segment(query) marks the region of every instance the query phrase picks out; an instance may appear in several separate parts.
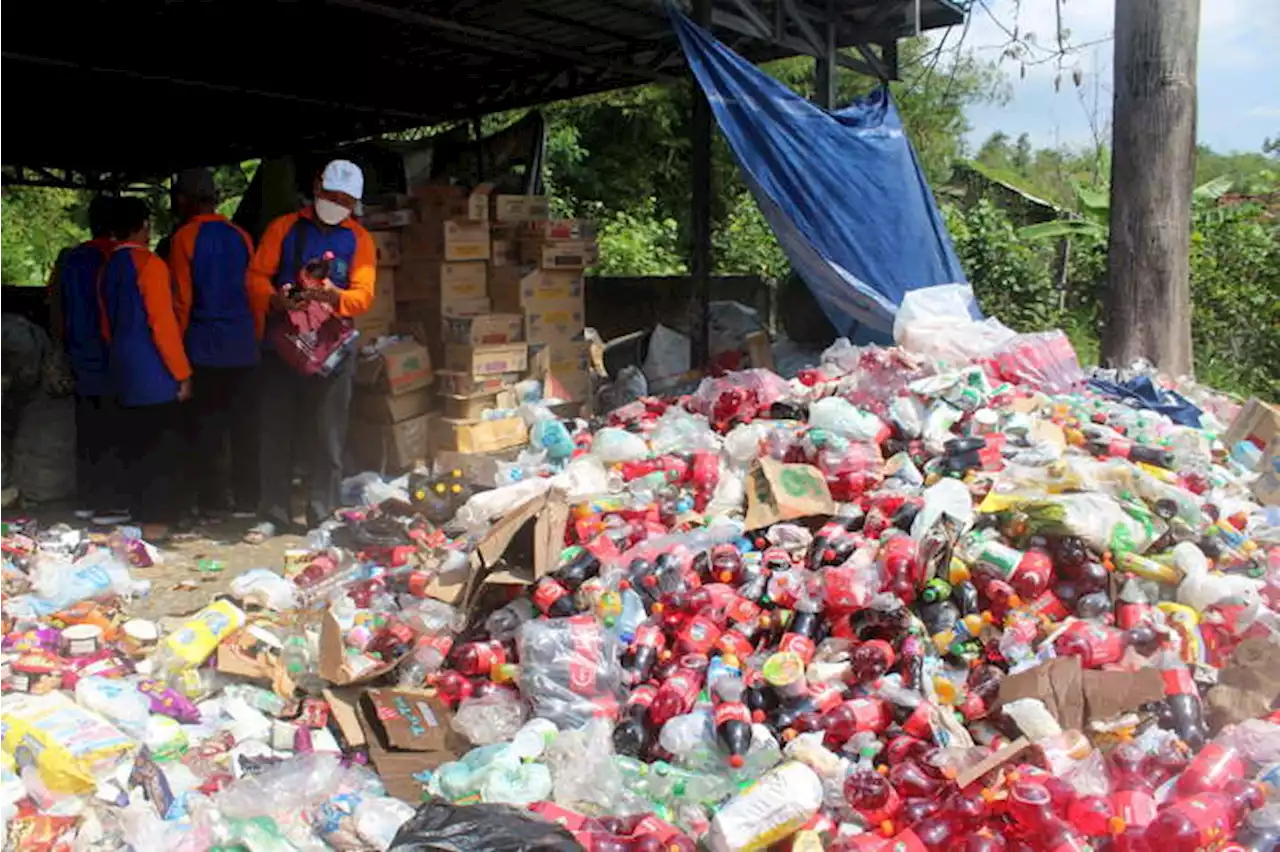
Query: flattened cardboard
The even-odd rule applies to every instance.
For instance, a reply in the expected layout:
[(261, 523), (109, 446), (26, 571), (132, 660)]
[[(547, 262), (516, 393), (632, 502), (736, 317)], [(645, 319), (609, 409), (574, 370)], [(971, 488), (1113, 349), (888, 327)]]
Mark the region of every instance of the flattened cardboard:
[(1001, 681), (997, 706), (1024, 698), (1040, 699), (1064, 730), (1082, 730), (1085, 718), (1085, 709), (1082, 685), (1082, 672), (1079, 658), (1070, 656), (1057, 658), (1040, 664), (1028, 670), (1007, 676)]
[(1097, 720), (1110, 719), (1137, 708), (1144, 704), (1162, 700), (1165, 696), (1164, 682), (1159, 671), (1150, 667), (1131, 672), (1088, 670), (1083, 671), (1081, 680), (1086, 720)]
[(469, 744), (451, 729), (452, 713), (430, 693), (407, 690), (379, 689), (363, 692), (356, 707), (370, 759), (388, 792), (403, 801), (416, 804), (423, 800), (425, 790), (413, 775), (456, 759), (469, 750)]
[(803, 464), (785, 464), (768, 457), (759, 460), (752, 468), (747, 479), (746, 488), (748, 503), (745, 525), (748, 530), (760, 529), (782, 520), (834, 514), (836, 509), (824, 477), (816, 467)]
[(982, 760), (957, 774), (955, 781), (959, 789), (964, 789), (970, 784), (1001, 766), (1008, 763), (1032, 747), (1032, 743), (1025, 737), (1020, 737), (992, 753)]

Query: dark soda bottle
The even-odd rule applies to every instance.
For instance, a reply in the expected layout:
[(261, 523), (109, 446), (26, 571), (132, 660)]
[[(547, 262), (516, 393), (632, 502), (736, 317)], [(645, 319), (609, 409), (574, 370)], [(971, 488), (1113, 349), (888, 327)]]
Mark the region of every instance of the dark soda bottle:
[(717, 743), (726, 754), (728, 764), (735, 769), (743, 766), (752, 742), (752, 722), (751, 713), (742, 699), (745, 689), (743, 682), (739, 680), (718, 682), (716, 691), (718, 700), (714, 706), (713, 719)]
[(649, 709), (657, 693), (657, 688), (650, 684), (642, 684), (632, 689), (622, 712), (622, 717), (614, 730), (613, 741), (615, 749), (618, 753), (636, 757), (640, 756), (649, 748), (651, 736), (645, 720)]
[(631, 645), (623, 661), (623, 668), (637, 681), (645, 679), (658, 660), (666, 644), (666, 638), (659, 626), (651, 622), (645, 622), (637, 626)]

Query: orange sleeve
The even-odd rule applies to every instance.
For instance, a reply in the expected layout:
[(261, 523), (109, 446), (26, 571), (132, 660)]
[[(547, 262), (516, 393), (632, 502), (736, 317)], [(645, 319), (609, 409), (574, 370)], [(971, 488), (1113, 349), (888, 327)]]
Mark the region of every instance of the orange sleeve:
[(266, 314), (274, 291), (273, 280), (280, 266), (282, 241), (297, 218), (297, 214), (288, 214), (272, 221), (264, 233), (257, 249), (252, 256), (247, 275), (247, 286), (250, 306), (254, 315), (256, 335), (260, 342), (264, 334)]
[(168, 267), (162, 259), (149, 252), (135, 252), (134, 261), (138, 266), (137, 281), (154, 341), (161, 357), (172, 376), (180, 382), (190, 378), (192, 371), (186, 355), (182, 337), (174, 310), (173, 294)]
[(179, 229), (171, 238), (169, 262), (173, 292), (173, 307), (180, 331), (184, 336), (188, 327), (193, 301), (193, 288), (191, 267), (195, 244), (200, 224), (192, 223)]
[(348, 288), (341, 293), (338, 308), (339, 315), (346, 317), (355, 317), (366, 313), (372, 306), (375, 296), (376, 262), (376, 249), (371, 235), (362, 227), (357, 226), (353, 229), (356, 237), (356, 246), (348, 279)]

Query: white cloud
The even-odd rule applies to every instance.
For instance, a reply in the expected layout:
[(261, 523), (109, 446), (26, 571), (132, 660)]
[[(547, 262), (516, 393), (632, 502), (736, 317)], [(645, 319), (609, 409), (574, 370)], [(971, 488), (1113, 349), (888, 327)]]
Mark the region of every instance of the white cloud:
[(1280, 118), (1280, 107), (1274, 106), (1263, 106), (1259, 105), (1254, 107), (1249, 110), (1248, 115), (1252, 117), (1270, 119)]

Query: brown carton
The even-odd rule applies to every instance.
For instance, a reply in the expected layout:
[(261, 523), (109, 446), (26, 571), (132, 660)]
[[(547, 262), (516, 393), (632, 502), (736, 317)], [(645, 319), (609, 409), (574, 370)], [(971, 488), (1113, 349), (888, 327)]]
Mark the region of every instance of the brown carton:
[(531, 270), (514, 267), (496, 267), (491, 270), (488, 293), (495, 310), (507, 312), (521, 312), (542, 301), (582, 300), (584, 293), (584, 283), (581, 271)]
[(401, 248), (402, 258), (421, 258), (451, 261), (484, 261), (490, 258), (490, 238), (487, 224), (467, 221), (463, 219), (446, 219), (419, 222), (401, 229)]
[(395, 267), (399, 265), (401, 260), (400, 241), (399, 231), (393, 230), (375, 230), (369, 231), (374, 243), (378, 267)]
[(444, 332), (447, 341), (451, 343), (479, 345), (489, 345), (524, 341), (524, 320), (517, 312), (509, 314), (491, 314), (468, 317), (446, 318), (444, 322)]
[(413, 194), (418, 210), (419, 218), (423, 221), (454, 218), (479, 223), (487, 222), (489, 218), (490, 198), (493, 188), (491, 184), (481, 184), (470, 190), (458, 186), (440, 185), (428, 185), (415, 188)]
[(527, 441), (528, 431), (523, 419), (519, 417), (513, 417), (495, 420), (461, 420), (442, 417), (438, 419), (438, 434), (436, 444), (437, 448), (464, 453), (480, 453), (495, 452), (522, 445)]
[(479, 262), (448, 262), (415, 258), (406, 258), (398, 271), (396, 301), (403, 302), (430, 300), (444, 306), (487, 298), (487, 283), (486, 264)]
[(429, 386), (433, 378), (431, 360), (427, 348), (413, 340), (401, 340), (380, 348), (375, 357), (362, 357), (357, 365), (355, 379), (357, 385), (373, 388), (395, 395), (423, 389)]
[(522, 224), (520, 230), (522, 239), (537, 242), (547, 242), (559, 240), (593, 240), (597, 235), (596, 223), (588, 220), (568, 219), (544, 219), (537, 221), (530, 221)]
[(492, 220), (501, 223), (515, 223), (533, 220), (546, 220), (549, 215), (549, 201), (546, 196), (534, 195), (513, 195), (499, 194), (492, 197)]
[(446, 369), (476, 375), (488, 375), (523, 372), (528, 364), (528, 345), (523, 343), (513, 343), (477, 346), (451, 343), (445, 346), (444, 364)]
[(521, 242), (520, 256), (523, 262), (534, 264), (543, 269), (560, 270), (582, 270), (594, 265), (598, 260), (598, 245), (594, 241), (584, 240), (545, 242), (525, 240)]
[(514, 373), (474, 376), (470, 373), (448, 370), (439, 370), (435, 372), (437, 391), (443, 394), (467, 396), (478, 393), (494, 393), (514, 384), (520, 380), (520, 373)]
[(525, 310), (526, 338), (530, 344), (545, 343), (567, 344), (581, 339), (585, 325), (585, 309), (581, 298), (530, 301)]
[(352, 415), (356, 418), (373, 423), (390, 424), (421, 416), (431, 410), (433, 403), (433, 391), (427, 387), (397, 395), (359, 387), (353, 395)]
[(326, 612), (321, 623), (318, 669), (321, 677), (333, 684), (342, 686), (368, 682), (396, 668), (396, 662), (354, 667), (347, 656), (340, 626), (332, 614)]
[(748, 505), (745, 523), (748, 530), (761, 529), (782, 520), (834, 514), (835, 504), (830, 495), (825, 478), (817, 468), (804, 464), (786, 464), (765, 456), (759, 460), (751, 470), (745, 483)]
[(348, 433), (347, 448), (362, 469), (390, 472), (396, 472), (406, 470), (418, 461), (429, 457), (429, 427), (431, 419), (430, 414), (423, 414), (392, 423), (377, 423), (355, 418), (350, 419)]
[(441, 396), (443, 417), (459, 420), (475, 420), (481, 418), (485, 413), (497, 409), (515, 409), (515, 394), (509, 390), (500, 390), (495, 392), (490, 392), (467, 395), (452, 395), (446, 394)]

